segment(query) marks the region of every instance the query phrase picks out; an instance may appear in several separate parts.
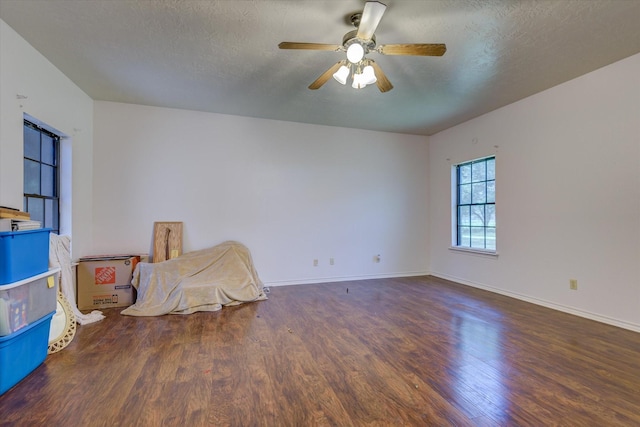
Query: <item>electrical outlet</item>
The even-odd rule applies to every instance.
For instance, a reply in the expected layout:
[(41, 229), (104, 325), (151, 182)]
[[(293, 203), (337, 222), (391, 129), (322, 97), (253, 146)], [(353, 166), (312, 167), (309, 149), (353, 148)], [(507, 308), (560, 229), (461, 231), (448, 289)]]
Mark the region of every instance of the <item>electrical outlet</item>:
[(318, 259), (314, 259), (313, 262), (313, 266), (316, 267), (318, 266)]
[(381, 255), (378, 254), (373, 257), (373, 262), (376, 263), (380, 263), (381, 261)]
[(570, 279), (570, 289), (573, 290), (577, 290), (578, 288), (578, 283), (577, 279)]
[(334, 258), (330, 258), (329, 260), (329, 264), (332, 265), (334, 265)]

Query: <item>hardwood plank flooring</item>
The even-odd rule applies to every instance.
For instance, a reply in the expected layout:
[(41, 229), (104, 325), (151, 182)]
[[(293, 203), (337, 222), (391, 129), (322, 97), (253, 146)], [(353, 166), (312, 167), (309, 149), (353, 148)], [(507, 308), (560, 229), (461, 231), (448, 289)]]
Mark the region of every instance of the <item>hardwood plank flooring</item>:
[(428, 276), (270, 288), (269, 300), (226, 308), (218, 312), (143, 318), (120, 316), (121, 309), (105, 310), (106, 320), (79, 327), (73, 342), (61, 352), (48, 356), (44, 364), (0, 398), (0, 426), (283, 426), (629, 426), (640, 425), (640, 334)]

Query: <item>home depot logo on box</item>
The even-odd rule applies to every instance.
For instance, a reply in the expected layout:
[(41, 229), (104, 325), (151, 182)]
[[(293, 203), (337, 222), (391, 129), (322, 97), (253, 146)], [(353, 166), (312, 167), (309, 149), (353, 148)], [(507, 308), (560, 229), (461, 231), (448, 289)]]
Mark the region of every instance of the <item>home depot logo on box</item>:
[(116, 266), (106, 266), (104, 267), (95, 267), (95, 284), (99, 285), (104, 284), (116, 284)]

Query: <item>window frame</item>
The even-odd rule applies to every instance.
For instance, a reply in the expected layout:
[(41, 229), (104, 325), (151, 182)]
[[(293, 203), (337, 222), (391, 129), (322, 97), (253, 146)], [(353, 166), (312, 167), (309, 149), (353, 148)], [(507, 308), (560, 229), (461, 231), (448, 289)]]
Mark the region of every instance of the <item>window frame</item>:
[[(495, 175), (496, 155), (487, 156), (465, 161), (452, 165), (451, 173), (452, 203), (451, 217), (452, 221), (451, 227), (452, 235), (451, 245), (449, 249), (457, 251), (467, 252), (476, 254), (497, 256), (497, 236), (495, 186), (496, 177)], [(461, 224), (460, 216), (461, 206), (464, 207), (482, 206), (485, 214), (487, 206), (493, 206), (493, 226), (487, 225), (487, 220), (483, 219), (483, 225), (471, 225), (471, 214), (469, 217), (469, 225)], [(469, 202), (461, 203), (461, 187), (465, 185), (484, 184), (486, 189), (489, 182), (493, 182), (493, 192), (494, 196), (493, 201), (487, 201), (485, 191), (485, 200), (481, 203), (473, 203), (472, 195)], [(490, 180), (486, 175), (486, 165), (484, 178), (474, 181), (472, 177), (469, 182), (461, 183), (460, 176), (461, 167), (481, 163), (485, 163), (491, 160), (494, 162), (494, 176)], [(483, 231), (484, 248), (470, 246), (474, 243), (471, 234), (469, 238), (469, 245), (463, 245), (460, 239), (460, 227), (468, 226), (471, 232), (471, 228), (481, 228)], [(487, 236), (486, 229), (492, 229), (495, 237), (495, 248), (486, 248)]]
[[(37, 192), (27, 192), (26, 180), (28, 172), (26, 166), (23, 172), (23, 210), (30, 213), (30, 200), (42, 200), (42, 218), (32, 218), (35, 220), (41, 220), (43, 228), (51, 228), (53, 233), (59, 234), (60, 226), (60, 160), (61, 136), (54, 133), (25, 118), (23, 122), (23, 133), (29, 128), (39, 133), (39, 147), (40, 153), (38, 158), (29, 157), (26, 151), (26, 141), (23, 140), (23, 163), (31, 162), (37, 164), (39, 185)], [(43, 135), (50, 138), (52, 143), (52, 151), (50, 159), (43, 159)], [(52, 194), (47, 194), (47, 191), (43, 191), (42, 180), (43, 170), (52, 169), (52, 173), (48, 174), (47, 183), (53, 181), (53, 188), (49, 187)], [(51, 204), (46, 202), (51, 200)]]

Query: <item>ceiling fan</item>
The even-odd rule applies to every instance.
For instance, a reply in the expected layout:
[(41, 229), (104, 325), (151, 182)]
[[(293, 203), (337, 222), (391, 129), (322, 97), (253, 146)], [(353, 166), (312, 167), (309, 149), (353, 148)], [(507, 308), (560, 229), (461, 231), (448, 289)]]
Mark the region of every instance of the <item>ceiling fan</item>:
[(346, 52), (347, 59), (343, 59), (332, 66), (310, 85), (309, 89), (315, 90), (325, 84), (332, 76), (340, 83), (344, 85), (349, 77), (352, 76), (352, 87), (358, 89), (363, 88), (370, 84), (376, 83), (381, 92), (386, 92), (392, 89), (392, 85), (378, 64), (365, 56), (369, 53), (375, 52), (385, 55), (443, 56), (446, 51), (446, 44), (398, 44), (376, 45), (375, 31), (386, 9), (386, 5), (377, 1), (366, 1), (363, 12), (350, 15), (350, 21), (357, 29), (347, 33), (343, 38), (342, 45), (316, 43), (282, 42), (278, 45), (280, 49), (295, 49)]

